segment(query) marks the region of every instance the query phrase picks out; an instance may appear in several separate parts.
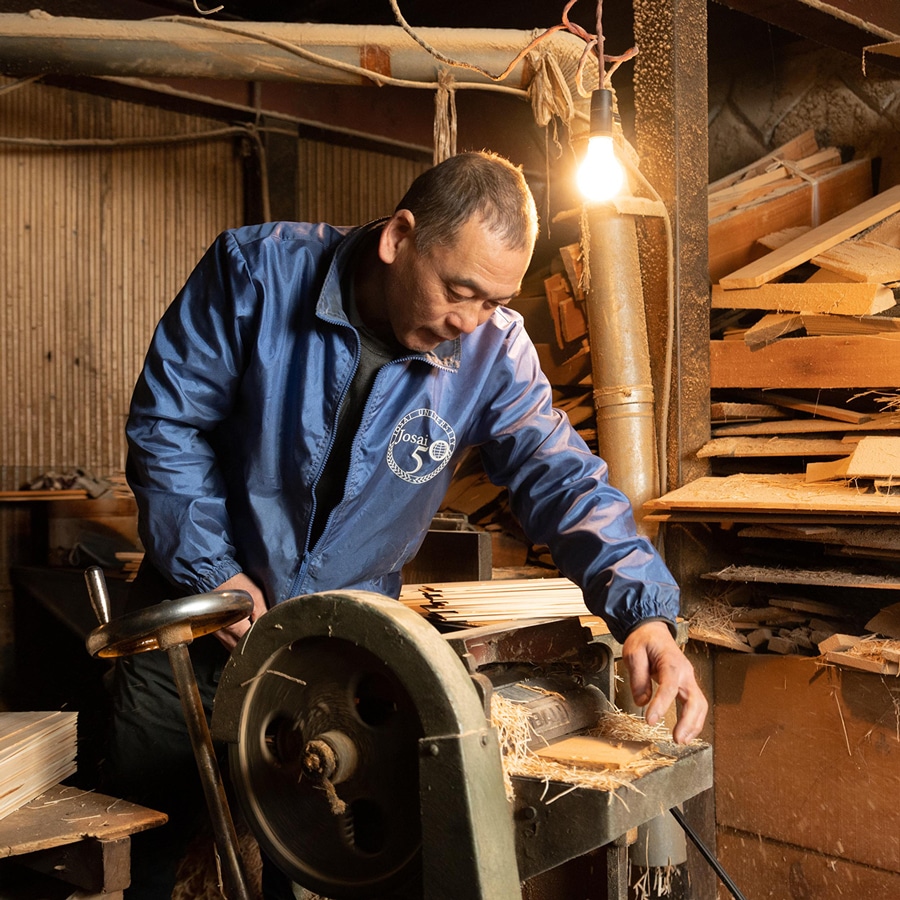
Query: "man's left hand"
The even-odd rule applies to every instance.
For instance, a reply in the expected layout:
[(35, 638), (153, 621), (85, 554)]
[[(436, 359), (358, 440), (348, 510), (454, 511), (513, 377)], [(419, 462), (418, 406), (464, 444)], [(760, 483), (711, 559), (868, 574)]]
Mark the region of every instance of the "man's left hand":
[[(677, 743), (688, 743), (699, 735), (706, 718), (708, 703), (697, 682), (692, 665), (676, 643), (667, 624), (659, 620), (638, 625), (628, 636), (623, 646), (623, 659), (629, 671), (631, 688), (637, 706), (646, 707), (645, 718), (648, 724), (653, 725), (660, 721), (676, 699), (681, 703), (673, 736)], [(657, 686), (654, 694), (653, 683)]]
[(264, 596), (260, 588), (244, 573), (238, 573), (218, 586), (215, 590), (243, 590), (250, 594), (254, 604), (249, 617), (215, 632), (216, 636), (229, 651), (233, 650), (240, 639), (250, 628), (252, 623), (266, 612), (267, 608)]

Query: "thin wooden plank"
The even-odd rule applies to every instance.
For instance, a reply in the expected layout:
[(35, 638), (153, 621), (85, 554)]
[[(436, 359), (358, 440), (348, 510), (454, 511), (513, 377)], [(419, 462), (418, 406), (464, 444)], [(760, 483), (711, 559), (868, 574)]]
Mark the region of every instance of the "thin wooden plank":
[(900, 250), (887, 244), (869, 239), (858, 239), (843, 242), (811, 258), (812, 263), (822, 268), (858, 282), (887, 283), (900, 281)]
[(824, 513), (820, 511), (790, 513), (782, 511), (768, 512), (757, 512), (738, 510), (721, 510), (702, 509), (698, 510), (675, 510), (668, 512), (653, 513), (647, 512), (641, 521), (650, 521), (658, 524), (675, 523), (720, 523), (729, 528), (736, 524), (745, 525), (766, 525), (778, 527), (788, 524), (798, 526), (812, 527), (825, 525), (846, 526), (850, 523), (854, 526), (884, 527), (886, 519), (883, 515), (851, 511), (835, 513)]
[(847, 469), (849, 461), (849, 457), (839, 459), (827, 462), (814, 462), (807, 465), (805, 473), (805, 478), (808, 483), (826, 481), (836, 479), (844, 479), (847, 475)]
[(768, 402), (786, 409), (807, 413), (814, 416), (837, 420), (838, 421), (858, 424), (870, 421), (874, 418), (875, 414), (869, 413), (863, 413), (844, 407), (838, 407), (774, 392), (769, 391), (758, 394), (751, 392), (750, 396), (754, 397), (760, 402)]
[(764, 284), (754, 288), (726, 290), (720, 285), (713, 285), (711, 295), (711, 309), (753, 309), (780, 312), (816, 313), (853, 316), (871, 316), (892, 308), (896, 303), (893, 292), (882, 284), (851, 282), (824, 283), (808, 282)]
[(710, 415), (712, 420), (726, 420), (731, 419), (740, 420), (774, 418), (786, 418), (788, 414), (784, 410), (770, 404), (722, 401), (711, 402)]
[(724, 289), (756, 287), (770, 281), (819, 254), (900, 210), (900, 185), (896, 185), (814, 228), (780, 248), (720, 279), (720, 283)]
[(821, 336), (784, 339), (755, 352), (740, 341), (714, 340), (710, 342), (710, 387), (715, 388), (772, 388), (776, 389), (879, 388), (900, 384), (900, 334)]
[(859, 425), (818, 419), (791, 419), (744, 423), (724, 424), (712, 429), (712, 437), (779, 435), (824, 434), (838, 431), (854, 438), (862, 437), (862, 433), (871, 432), (883, 433), (900, 431), (900, 415), (893, 413), (879, 413), (869, 421)]
[(877, 334), (889, 332), (900, 331), (900, 318), (877, 316), (863, 316), (857, 317), (826, 315), (809, 315), (801, 314), (802, 323), (807, 335)]
[(64, 785), (56, 785), (29, 803), (0, 820), (0, 858), (22, 854), (75, 842), (87, 837), (105, 840), (114, 840), (161, 825), (168, 820), (164, 813), (102, 794)]
[(42, 501), (75, 500), (89, 499), (88, 491), (79, 489), (71, 490), (26, 490), (0, 491), (0, 502), (21, 502)]
[(804, 474), (769, 474), (763, 475), (742, 473), (725, 477), (705, 476), (660, 497), (643, 503), (643, 509), (648, 513), (673, 511), (758, 512), (772, 513), (785, 512), (876, 514), (888, 516), (900, 516), (900, 496), (866, 493), (855, 488), (838, 483), (806, 483)]
[(866, 672), (897, 675), (896, 666), (890, 663), (850, 653), (835, 651), (830, 651), (825, 654), (826, 662), (851, 668)]
[(802, 318), (799, 313), (771, 313), (766, 315), (744, 332), (743, 340), (748, 348), (755, 351), (771, 344), (790, 335), (794, 335), (803, 330)]
[(808, 528), (785, 525), (775, 527), (763, 526), (751, 526), (740, 530), (739, 537), (760, 538), (825, 543), (842, 547), (850, 547), (860, 549), (889, 551), (893, 553), (900, 553), (900, 531), (892, 529), (851, 526), (821, 526)]
[(728, 457), (743, 458), (846, 456), (849, 448), (847, 443), (839, 439), (796, 439), (773, 437), (725, 437), (709, 440), (697, 453), (698, 458), (724, 458)]
[(848, 571), (844, 569), (792, 569), (756, 566), (744, 566), (734, 565), (715, 572), (702, 574), (702, 578), (711, 580), (733, 582), (782, 584), (798, 584), (822, 587), (861, 587), (874, 589), (893, 590), (900, 589), (900, 579), (892, 575), (878, 575)]

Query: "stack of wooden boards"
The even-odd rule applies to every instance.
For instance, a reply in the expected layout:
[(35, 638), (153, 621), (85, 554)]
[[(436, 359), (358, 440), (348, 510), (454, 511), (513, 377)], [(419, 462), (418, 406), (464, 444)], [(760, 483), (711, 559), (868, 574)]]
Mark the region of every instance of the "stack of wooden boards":
[(735, 649), (820, 654), (819, 640), (829, 639), (819, 615), (814, 623), (799, 621), (796, 607), (788, 623), (778, 600), (842, 610), (847, 617), (835, 631), (867, 642), (888, 637), (866, 631), (874, 613), (900, 586), (900, 496), (893, 492), (900, 481), (900, 287), (900, 185), (873, 194), (872, 166), (868, 158), (843, 163), (835, 148), (819, 147), (812, 129), (741, 170), (709, 186), (709, 237), (712, 316), (710, 350), (711, 438), (697, 455), (710, 461), (711, 474), (645, 505), (647, 521), (718, 524), (718, 536), (705, 579), (713, 583), (707, 600), (732, 602), (736, 586), (744, 586), (738, 606), (753, 610), (729, 638)]
[[(875, 388), (900, 384), (900, 342), (894, 289), (900, 286), (900, 186), (889, 187), (872, 197), (871, 160), (862, 159), (810, 174), (804, 167), (800, 185), (771, 189), (710, 220), (709, 230), (713, 317), (710, 368), (712, 388), (786, 389)], [(804, 159), (795, 157), (815, 148), (813, 132), (808, 132), (726, 180), (732, 194), (748, 184), (781, 174), (780, 182), (795, 182), (799, 176), (783, 177), (826, 153), (819, 149)], [(859, 178), (831, 196), (829, 187), (856, 172)], [(710, 186), (710, 209), (715, 212), (714, 200), (724, 189)]]
[(45, 791), (76, 772), (77, 736), (77, 712), (0, 712), (0, 817), (5, 816), (39, 796)]
[(561, 618), (576, 616), (595, 634), (608, 634), (608, 628), (599, 617), (591, 615), (585, 605), (581, 589), (570, 580), (561, 577), (502, 579), (491, 581), (407, 585), (402, 589), (400, 601), (441, 626), (458, 627), (475, 627), (507, 622)]

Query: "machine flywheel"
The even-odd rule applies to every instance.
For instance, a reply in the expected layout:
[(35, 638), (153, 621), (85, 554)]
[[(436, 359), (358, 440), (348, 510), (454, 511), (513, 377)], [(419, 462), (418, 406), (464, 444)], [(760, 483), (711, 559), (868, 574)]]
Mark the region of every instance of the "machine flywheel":
[(292, 880), (330, 897), (370, 897), (415, 875), (421, 839), (418, 800), (418, 742), (423, 730), (410, 696), (388, 666), (371, 652), (345, 639), (314, 637), (297, 639), (276, 652), (258, 673), (246, 696), (237, 745), (230, 747), (233, 777), (244, 809), (265, 852)]

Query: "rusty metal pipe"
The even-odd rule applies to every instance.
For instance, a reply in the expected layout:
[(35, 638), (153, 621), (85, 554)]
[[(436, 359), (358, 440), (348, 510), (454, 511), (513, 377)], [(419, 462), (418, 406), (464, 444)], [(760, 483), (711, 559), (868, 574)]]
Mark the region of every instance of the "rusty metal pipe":
[[(37, 11), (33, 14), (0, 14), (0, 56), (3, 71), (10, 74), (38, 74), (207, 78), (258, 81), (287, 81), (357, 85), (374, 83), (362, 74), (316, 63), (280, 46), (278, 42), (380, 75), (434, 85), (440, 68), (447, 68), (397, 26), (345, 25), (310, 23), (220, 23), (192, 22), (188, 19), (124, 21), (51, 16)], [(498, 75), (535, 36), (535, 32), (510, 29), (421, 28), (417, 34), (446, 57), (461, 60)], [(583, 40), (562, 30), (542, 41), (542, 51), (552, 51), (575, 95), (575, 72), (584, 48)], [(526, 90), (534, 73), (529, 63), (523, 60), (502, 83), (502, 89)], [(491, 79), (471, 68), (452, 67), (453, 77), (460, 84), (491, 84)], [(597, 78), (596, 66), (588, 65), (584, 83), (589, 87)]]
[(640, 529), (642, 503), (659, 495), (659, 484), (654, 399), (636, 227), (633, 216), (618, 213), (611, 205), (597, 205), (587, 208), (589, 280), (587, 296), (589, 335), (591, 351), (594, 405), (596, 411), (599, 453), (609, 466), (610, 482), (625, 493), (633, 505), (635, 517)]
[(237, 834), (230, 811), (213, 744), (194, 673), (187, 644), (179, 641), (165, 648), (167, 653), (180, 698), (208, 809), (216, 849), (219, 855), (225, 896), (226, 900), (250, 900), (250, 893), (245, 879)]

